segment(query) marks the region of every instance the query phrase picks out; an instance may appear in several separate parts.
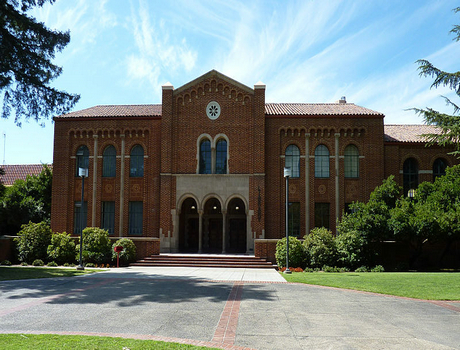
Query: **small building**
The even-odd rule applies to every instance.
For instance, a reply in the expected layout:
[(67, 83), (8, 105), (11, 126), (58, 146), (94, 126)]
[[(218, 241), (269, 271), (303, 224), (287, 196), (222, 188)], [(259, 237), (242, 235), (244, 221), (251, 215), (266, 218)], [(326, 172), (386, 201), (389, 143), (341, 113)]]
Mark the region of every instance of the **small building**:
[[(36, 176), (40, 175), (43, 170), (44, 164), (21, 164), (19, 165), (6, 165), (0, 166), (4, 171), (4, 175), (0, 175), (0, 182), (5, 186), (12, 186), (16, 180), (26, 180), (27, 176), (31, 176), (35, 175)], [(52, 169), (52, 165), (46, 165), (49, 167)]]
[[(53, 231), (80, 234), (80, 214), (86, 226), (104, 227), (114, 237), (130, 237), (136, 244), (140, 255), (150, 255), (156, 246), (163, 252), (253, 253), (256, 239), (277, 239), (285, 236), (285, 181), (282, 168), (290, 167), (292, 173), (289, 183), (289, 231), (302, 238), (314, 227), (323, 226), (335, 231), (337, 221), (352, 201), (367, 201), (371, 192), (390, 174), (408, 191), (422, 181), (430, 181), (458, 161), (437, 145), (427, 148), (420, 135), (432, 131), (433, 127), (421, 125), (384, 125), (384, 114), (347, 102), (344, 97), (335, 103), (266, 103), (264, 83), (249, 87), (213, 70), (176, 89), (169, 83), (162, 86), (162, 104), (97, 106), (55, 117), (53, 188), (51, 226)], [(84, 204), (80, 204), (82, 181), (78, 172), (79, 167), (90, 169), (84, 188)]]

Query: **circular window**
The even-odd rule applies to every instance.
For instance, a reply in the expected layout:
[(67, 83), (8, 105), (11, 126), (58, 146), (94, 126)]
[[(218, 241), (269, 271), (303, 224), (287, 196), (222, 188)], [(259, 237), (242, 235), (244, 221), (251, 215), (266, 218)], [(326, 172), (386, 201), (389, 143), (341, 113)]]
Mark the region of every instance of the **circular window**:
[(221, 111), (220, 105), (215, 101), (210, 101), (212, 102), (209, 102), (206, 108), (206, 113), (209, 119), (213, 120), (217, 119), (220, 115)]

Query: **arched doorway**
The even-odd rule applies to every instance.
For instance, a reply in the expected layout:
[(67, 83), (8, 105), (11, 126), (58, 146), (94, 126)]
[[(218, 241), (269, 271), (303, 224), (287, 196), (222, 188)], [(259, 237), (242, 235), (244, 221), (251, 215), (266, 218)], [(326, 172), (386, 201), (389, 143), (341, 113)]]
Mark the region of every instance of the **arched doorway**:
[(182, 204), (180, 213), (179, 228), (179, 251), (184, 252), (197, 252), (199, 248), (199, 216), (195, 199), (191, 198), (186, 198)]
[(223, 219), (220, 201), (215, 198), (211, 198), (207, 200), (204, 206), (203, 217), (203, 247), (202, 251), (209, 253), (222, 253), (222, 241)]
[(247, 248), (247, 237), (246, 231), (247, 227), (246, 216), (246, 210), (244, 202), (239, 198), (234, 198), (229, 202), (227, 219), (228, 221), (228, 234), (227, 251), (230, 253), (245, 253)]

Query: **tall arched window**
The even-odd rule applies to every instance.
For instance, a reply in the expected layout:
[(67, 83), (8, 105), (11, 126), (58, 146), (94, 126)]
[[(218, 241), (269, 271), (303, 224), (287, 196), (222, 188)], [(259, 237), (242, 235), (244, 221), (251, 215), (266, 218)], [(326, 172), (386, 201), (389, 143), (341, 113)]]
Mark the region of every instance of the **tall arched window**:
[(434, 182), (436, 178), (442, 176), (446, 174), (447, 163), (444, 159), (440, 158), (438, 158), (434, 161), (433, 166), (433, 180)]
[(138, 145), (137, 145), (132, 148), (130, 155), (130, 177), (143, 177), (144, 175), (144, 150), (142, 146)]
[(78, 178), (79, 174), (79, 168), (83, 168), (88, 169), (89, 165), (89, 151), (87, 147), (85, 146), (80, 146), (77, 151), (76, 156), (76, 175)]
[(216, 166), (215, 173), (218, 174), (227, 174), (227, 142), (225, 139), (221, 139), (217, 142), (216, 149)]
[(344, 157), (344, 166), (345, 178), (358, 178), (359, 176), (359, 155), (358, 148), (354, 145), (349, 145), (345, 148)]
[(103, 154), (103, 171), (102, 176), (105, 177), (115, 177), (116, 175), (116, 151), (114, 146), (110, 145), (104, 149)]
[(418, 186), (418, 165), (416, 159), (412, 158), (409, 158), (404, 162), (403, 167), (403, 187), (404, 195), (407, 196), (410, 189), (414, 189), (415, 190)]
[(290, 145), (286, 148), (285, 155), (285, 167), (291, 169), (291, 177), (294, 178), (298, 178), (300, 175), (300, 153), (299, 148), (295, 145)]
[(315, 177), (318, 178), (328, 178), (329, 176), (329, 152), (328, 148), (324, 145), (320, 145), (316, 147), (315, 152)]
[(200, 175), (201, 174), (210, 174), (212, 173), (211, 168), (211, 144), (209, 140), (206, 139), (200, 142), (200, 148), (199, 170)]

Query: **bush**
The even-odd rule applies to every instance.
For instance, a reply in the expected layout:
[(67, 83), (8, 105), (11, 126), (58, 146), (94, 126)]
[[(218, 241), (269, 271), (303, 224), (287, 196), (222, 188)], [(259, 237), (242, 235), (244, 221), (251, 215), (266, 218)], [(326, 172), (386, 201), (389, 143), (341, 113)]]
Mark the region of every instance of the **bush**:
[(49, 258), (59, 263), (59, 264), (70, 263), (75, 261), (75, 242), (71, 239), (70, 235), (65, 233), (56, 233), (52, 235), (51, 239), (51, 243), (52, 244), (48, 245), (47, 252)]
[(17, 245), (18, 260), (22, 262), (31, 262), (37, 259), (41, 259), (42, 260), (47, 258), (47, 248), (51, 241), (52, 232), (49, 226), (45, 222), (35, 223), (29, 222), (31, 223), (22, 225), (21, 230), (18, 235), (14, 240)]
[(56, 267), (59, 265), (54, 261), (52, 261), (48, 263), (47, 266), (50, 267)]
[(360, 266), (369, 262), (366, 253), (369, 249), (367, 249), (366, 244), (366, 240), (361, 233), (355, 230), (351, 230), (340, 234), (336, 237), (336, 243), (338, 258), (338, 263), (339, 265), (347, 267), (351, 269), (355, 269)]
[(37, 259), (33, 261), (32, 265), (35, 266), (44, 266), (44, 264), (43, 260), (39, 259)]
[(307, 265), (311, 267), (321, 267), (325, 265), (331, 266), (335, 266), (337, 263), (337, 249), (334, 235), (327, 229), (323, 227), (312, 229), (309, 235), (306, 235), (303, 244), (306, 253), (307, 261)]
[(119, 253), (119, 259), (120, 265), (129, 265), (129, 263), (134, 262), (136, 259), (136, 247), (134, 243), (130, 239), (126, 238), (124, 238), (117, 240), (112, 246), (112, 260), (116, 262), (117, 258), (117, 253), (113, 250), (117, 246), (121, 246), (123, 247), (123, 251)]
[(95, 267), (95, 264), (93, 263), (87, 263), (86, 262), (85, 267)]
[[(289, 237), (289, 266), (305, 268), (305, 252), (301, 242), (295, 237)], [(276, 251), (275, 255), (278, 267), (281, 268), (286, 266), (286, 238), (278, 240), (276, 247)]]
[(355, 271), (356, 272), (367, 272), (370, 270), (365, 266), (360, 266), (362, 267), (358, 267)]
[(9, 260), (5, 260), (1, 262), (0, 265), (7, 266), (11, 266), (12, 264)]
[(28, 266), (28, 263), (26, 262), (22, 262), (21, 261), (20, 266)]
[[(109, 262), (111, 258), (111, 246), (109, 236), (107, 231), (100, 228), (92, 227), (88, 227), (83, 230), (83, 244), (82, 259), (84, 263), (89, 263), (100, 264)], [(80, 245), (76, 245), (76, 259), (78, 262), (79, 258)]]
[(384, 272), (385, 270), (383, 266), (382, 265), (378, 265), (376, 266), (370, 270), (372, 271), (370, 272)]

